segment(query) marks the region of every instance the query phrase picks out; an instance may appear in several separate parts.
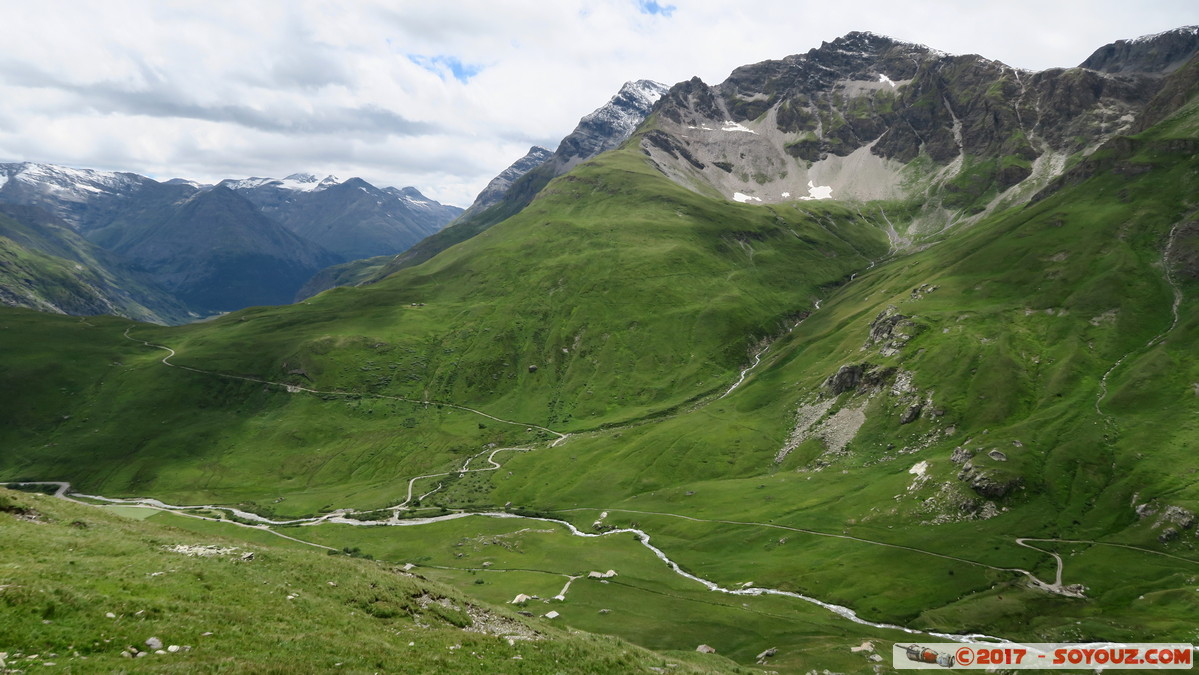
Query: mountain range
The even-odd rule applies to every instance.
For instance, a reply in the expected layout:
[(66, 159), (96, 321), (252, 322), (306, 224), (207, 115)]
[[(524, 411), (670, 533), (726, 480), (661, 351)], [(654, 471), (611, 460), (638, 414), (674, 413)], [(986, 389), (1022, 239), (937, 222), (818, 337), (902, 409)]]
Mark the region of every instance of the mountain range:
[[(1199, 26), (1104, 45), (1078, 67), (1025, 72), (976, 55), (956, 56), (871, 33), (851, 33), (799, 54), (736, 69), (725, 82), (631, 83), (549, 155), (537, 149), (500, 177), (468, 214), (405, 252), (333, 267), (309, 284), (303, 303), (246, 309), (174, 328), (105, 315), (80, 319), (17, 308), (0, 308), (0, 481), (69, 481), (51, 488), (93, 504), (145, 516), (174, 530), (136, 530), (138, 556), (214, 533), (257, 546), (305, 547), (328, 559), (374, 556), (383, 569), (453, 586), (442, 604), (433, 591), (337, 590), (357, 573), (321, 566), (297, 589), (263, 579), (294, 610), (279, 621), (318, 617), (333, 603), (396, 636), (372, 638), (442, 668), (495, 673), (515, 661), (508, 647), (420, 637), (429, 612), (468, 630), (456, 607), (508, 604), (536, 625), (617, 636), (661, 654), (624, 670), (702, 666), (721, 673), (760, 665), (779, 672), (889, 672), (893, 647), (954, 639), (1030, 642), (1193, 642), (1198, 543), (1199, 344)], [(93, 587), (27, 575), (0, 599), (58, 629), (0, 628), (0, 642), (26, 653), (68, 652), (98, 617)], [(140, 182), (147, 214), (171, 206), (159, 223), (280, 221), (289, 203), (259, 186), (209, 188)], [(164, 264), (130, 271), (176, 282), (143, 219), (95, 182), (95, 199), (64, 203), (42, 220)], [(148, 598), (159, 572), (208, 613), (211, 571), (143, 563), (113, 583)], [(354, 653), (341, 663), (365, 672), (392, 662)], [(102, 534), (86, 525), (53, 532), (82, 543)], [(55, 260), (96, 253), (75, 239)], [(95, 658), (121, 663), (117, 648), (95, 645)], [(275, 574), (310, 566), (298, 551)], [(223, 644), (260, 658), (262, 651), (231, 639)], [(36, 554), (67, 565), (60, 546)]]
[[(7, 214), (26, 230), (38, 230), (38, 237), (13, 238), (7, 230), (0, 232), (26, 261), (21, 283), (1, 285), (8, 304), (76, 314), (110, 313), (172, 324), (252, 305), (291, 303), (298, 289), (321, 268), (357, 258), (402, 251), (454, 219), (462, 210), (427, 199), (414, 188), (377, 188), (356, 177), (347, 181), (296, 174), (280, 180), (257, 178), (223, 181), (214, 186), (179, 180), (160, 182), (131, 173), (113, 173), (26, 162), (0, 165), (0, 203), (19, 210)], [(105, 284), (78, 279), (71, 283), (41, 282), (61, 270), (106, 278)], [(84, 241), (92, 245), (87, 254), (62, 255), (65, 250), (80, 251)]]

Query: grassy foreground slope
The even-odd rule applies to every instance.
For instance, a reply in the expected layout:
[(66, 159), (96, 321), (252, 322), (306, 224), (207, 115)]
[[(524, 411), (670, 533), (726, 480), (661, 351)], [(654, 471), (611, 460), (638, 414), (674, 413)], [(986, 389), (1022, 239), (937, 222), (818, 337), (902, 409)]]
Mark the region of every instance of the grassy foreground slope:
[[(515, 611), (470, 599), (446, 586), (382, 563), (228, 539), (139, 521), (45, 496), (0, 490), (0, 668), (29, 670), (53, 664), (74, 672), (275, 673), (316, 672), (367, 673), (555, 673), (646, 672), (672, 664), (671, 672), (748, 672), (718, 655), (656, 654), (616, 639), (568, 631), (545, 619), (520, 617)], [(158, 648), (145, 644), (152, 637), (162, 642)], [(132, 657), (129, 646), (147, 654)]]

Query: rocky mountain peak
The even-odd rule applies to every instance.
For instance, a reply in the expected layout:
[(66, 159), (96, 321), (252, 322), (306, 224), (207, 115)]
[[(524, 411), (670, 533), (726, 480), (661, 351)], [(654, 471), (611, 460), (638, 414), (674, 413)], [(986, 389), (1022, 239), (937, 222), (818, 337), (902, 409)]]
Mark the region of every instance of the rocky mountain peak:
[(135, 193), (145, 185), (155, 182), (146, 177), (131, 173), (80, 169), (34, 162), (0, 164), (0, 202), (40, 206), (78, 230), (87, 230), (108, 216), (114, 203)]
[[(674, 86), (657, 106), (658, 125), (642, 138), (642, 149), (662, 172), (682, 185), (703, 191), (713, 188), (733, 200), (766, 202), (824, 198), (873, 200), (904, 198), (917, 182), (946, 221), (1028, 198), (1048, 182), (1073, 154), (1091, 152), (1111, 136), (1127, 132), (1163, 82), (1162, 76), (1199, 52), (1199, 28), (1187, 27), (1154, 36), (1119, 42), (1100, 50), (1080, 69), (1053, 69), (1041, 72), (1022, 71), (976, 55), (957, 56), (869, 32), (851, 32), (807, 52), (736, 68), (724, 82), (710, 87), (697, 78)], [(904, 168), (917, 160), (928, 161), (933, 170), (921, 173), (918, 181)]]
[(500, 201), (514, 182), (522, 176), (545, 163), (549, 158), (553, 156), (553, 152), (540, 146), (533, 146), (525, 155), (512, 164), (490, 181), (486, 187), (481, 191), (467, 212), (474, 212), (486, 208)]
[(1120, 40), (1097, 49), (1080, 67), (1111, 74), (1135, 73), (1165, 75), (1176, 70), (1188, 61), (1199, 49), (1199, 25), (1193, 25), (1128, 40)]
[(600, 153), (614, 148), (628, 138), (649, 113), (653, 106), (669, 88), (665, 85), (648, 80), (638, 80), (625, 83), (615, 96), (604, 105), (582, 118), (575, 130), (562, 141), (556, 152), (557, 158), (562, 164), (562, 172)]

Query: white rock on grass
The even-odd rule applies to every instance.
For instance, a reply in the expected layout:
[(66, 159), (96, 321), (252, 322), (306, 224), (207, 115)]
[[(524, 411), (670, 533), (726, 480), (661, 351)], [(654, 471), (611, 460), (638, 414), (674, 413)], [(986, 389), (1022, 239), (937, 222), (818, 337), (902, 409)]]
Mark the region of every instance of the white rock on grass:
[(163, 645), (162, 641), (156, 637), (150, 637), (144, 642), (148, 647), (153, 650), (161, 649)]

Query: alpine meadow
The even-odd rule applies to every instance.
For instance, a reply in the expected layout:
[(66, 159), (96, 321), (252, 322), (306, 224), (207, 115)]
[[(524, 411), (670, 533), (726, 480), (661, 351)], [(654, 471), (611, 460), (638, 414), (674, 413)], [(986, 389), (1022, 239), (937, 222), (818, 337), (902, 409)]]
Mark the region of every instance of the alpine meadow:
[(200, 184), (29, 163), (0, 164), (0, 478), (0, 631), (0, 672), (360, 673), (893, 672), (891, 645), (947, 641), (1199, 643), (1199, 28), (1192, 26), (1103, 46), (1077, 67), (1032, 71), (858, 31), (797, 55), (737, 68), (723, 83), (631, 81), (552, 151), (534, 147), (464, 211), (405, 190), (306, 175)]

